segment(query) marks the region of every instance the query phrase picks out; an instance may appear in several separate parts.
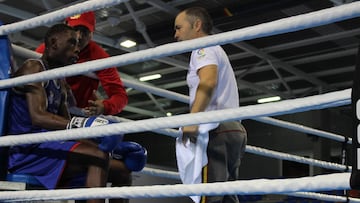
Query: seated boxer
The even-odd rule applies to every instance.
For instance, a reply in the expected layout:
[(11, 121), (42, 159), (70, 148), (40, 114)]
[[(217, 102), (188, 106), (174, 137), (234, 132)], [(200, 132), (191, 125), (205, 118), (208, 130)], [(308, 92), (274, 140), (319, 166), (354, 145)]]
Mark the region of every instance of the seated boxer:
[[(105, 187), (108, 179), (116, 186), (120, 186), (123, 182), (123, 176), (128, 177), (129, 174), (122, 175), (123, 170), (130, 173), (132, 169), (139, 170), (131, 165), (142, 161), (141, 168), (145, 165), (146, 157), (145, 149), (141, 160), (130, 157), (139, 157), (138, 151), (134, 151), (134, 147), (129, 148), (126, 144), (121, 142), (122, 135), (116, 136), (106, 136), (95, 139), (96, 143), (90, 140), (70, 141), (54, 141), (32, 144), (27, 144), (10, 147), (9, 151), (8, 172), (13, 173), (20, 173), (32, 175), (47, 189), (75, 187), (71, 183), (79, 177), (84, 176), (85, 181), (81, 187)], [(111, 123), (112, 122), (101, 117), (77, 118), (70, 119), (66, 103), (66, 96), (65, 84), (62, 79), (55, 79), (42, 82), (34, 82), (12, 88), (10, 92), (9, 111), (9, 118), (7, 124), (7, 135), (14, 135), (84, 127), (92, 127)], [(58, 24), (51, 27), (45, 35), (45, 51), (41, 59), (29, 59), (15, 72), (10, 77), (17, 77), (31, 74), (68, 65), (76, 62), (79, 52), (77, 36), (74, 29), (64, 24)], [(121, 160), (109, 159), (109, 152), (119, 148), (126, 149)], [(86, 202), (105, 202), (97, 199)]]

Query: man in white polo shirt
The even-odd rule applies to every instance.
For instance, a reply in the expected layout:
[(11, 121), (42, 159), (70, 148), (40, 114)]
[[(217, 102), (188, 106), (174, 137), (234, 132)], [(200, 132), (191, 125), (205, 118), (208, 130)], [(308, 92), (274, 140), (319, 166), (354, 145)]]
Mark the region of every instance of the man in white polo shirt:
[[(237, 84), (233, 70), (225, 51), (219, 46), (213, 46), (192, 51), (187, 78), (187, 82), (189, 87), (190, 105), (190, 113), (194, 113), (239, 107), (239, 98)], [(208, 162), (202, 169), (202, 182), (217, 182), (235, 180), (238, 178), (238, 173), (241, 159), (244, 153), (247, 140), (247, 133), (240, 121), (226, 121), (213, 126), (215, 127), (208, 132), (209, 139), (206, 151)], [(189, 40), (207, 36), (211, 33), (212, 27), (212, 22), (210, 16), (204, 8), (196, 7), (186, 9), (178, 14), (175, 20), (175, 40), (180, 41)], [(199, 125), (185, 126), (182, 129), (183, 133), (182, 140), (185, 145), (189, 140), (193, 143), (197, 143), (199, 132)], [(239, 203), (238, 199), (236, 195), (226, 195), (224, 196), (201, 196), (201, 202), (210, 203)], [(193, 199), (196, 203), (198, 201)]]

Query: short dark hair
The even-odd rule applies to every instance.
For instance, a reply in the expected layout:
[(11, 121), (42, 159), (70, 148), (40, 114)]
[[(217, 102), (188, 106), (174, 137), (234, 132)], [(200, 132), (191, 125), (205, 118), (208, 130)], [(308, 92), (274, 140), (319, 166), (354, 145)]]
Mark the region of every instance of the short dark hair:
[(202, 31), (207, 34), (210, 34), (212, 30), (213, 26), (213, 23), (211, 18), (209, 14), (206, 10), (205, 8), (199, 7), (190, 7), (192, 8), (188, 8), (183, 11), (187, 16), (189, 21), (192, 25), (194, 24), (196, 19), (200, 19), (202, 23)]
[(49, 28), (49, 29), (45, 35), (44, 42), (45, 42), (45, 46), (49, 45), (52, 37), (55, 35), (63, 33), (65, 31), (75, 31), (74, 28), (70, 27), (70, 26), (63, 23), (59, 24), (56, 24)]

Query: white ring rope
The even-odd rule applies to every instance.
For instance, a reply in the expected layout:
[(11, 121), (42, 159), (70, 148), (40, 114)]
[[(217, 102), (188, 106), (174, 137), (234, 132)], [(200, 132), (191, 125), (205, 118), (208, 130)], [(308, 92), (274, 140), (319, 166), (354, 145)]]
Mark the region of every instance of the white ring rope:
[(310, 192), (298, 192), (296, 193), (290, 193), (285, 195), (288, 195), (298, 197), (306, 198), (310, 198), (325, 201), (342, 202), (356, 203), (360, 203), (360, 199), (356, 198), (340, 196), (325, 194), (316, 193)]
[[(267, 117), (258, 117), (256, 118), (250, 118), (252, 119), (261, 122), (289, 129), (300, 132), (307, 133), (341, 142), (345, 142), (345, 141), (349, 144), (353, 143), (352, 142), (352, 138), (345, 138), (345, 136), (339, 135), (334, 133), (326, 132), (321, 130), (315, 129), (302, 125), (296, 124), (281, 120)], [(175, 93), (167, 90), (163, 90), (159, 88), (147, 86), (146, 87), (145, 89), (140, 87), (145, 85), (142, 84), (138, 82), (132, 81), (132, 84), (136, 84), (136, 86), (131, 86), (131, 89), (132, 88), (146, 92), (149, 92), (154, 93), (159, 96), (163, 96), (166, 98), (174, 99), (174, 100), (186, 103), (190, 102), (189, 101), (189, 97), (187, 96), (176, 93), (175, 94), (179, 94), (174, 96)], [(127, 86), (129, 80), (128, 80), (123, 83)], [(161, 90), (161, 94), (156, 94), (160, 92)], [(176, 98), (180, 98), (179, 97), (181, 98), (177, 100)], [(148, 90), (153, 90), (151, 91)]]
[(333, 133), (327, 132), (321, 130), (315, 129), (305, 126), (288, 122), (273, 118), (267, 117), (258, 117), (256, 118), (251, 118), (254, 120), (265, 123), (293, 130), (300, 132), (307, 133), (321, 137), (322, 137), (330, 139), (341, 142), (345, 142), (348, 144), (352, 144), (352, 139), (351, 137), (346, 141), (346, 139), (344, 136)]
[[(328, 162), (320, 160), (293, 155), (287, 153), (279, 152), (262, 148), (249, 145), (247, 145), (245, 151), (248, 153), (250, 153), (267, 157), (274, 158), (281, 160), (285, 160), (292, 161), (322, 168), (341, 171), (351, 171), (351, 166), (342, 165), (342, 164)], [(138, 173), (151, 174), (154, 176), (162, 177), (166, 177), (174, 179), (178, 179), (177, 175), (178, 176), (177, 172), (168, 172), (163, 170), (157, 169), (146, 168), (144, 171)]]
[(85, 2), (84, 2), (64, 8), (39, 16), (18, 22), (10, 24), (0, 26), (0, 35), (6, 35), (15, 32), (37, 27), (43, 25), (47, 25), (56, 21), (63, 21), (66, 17), (71, 16), (88, 11), (108, 7), (124, 2), (129, 0), (90, 0)]
[[(346, 171), (347, 167), (346, 166), (334, 163), (328, 163), (323, 161), (297, 156), (287, 154), (251, 146), (247, 146), (246, 151), (252, 153), (281, 159), (294, 161), (298, 162), (330, 169)], [(7, 136), (0, 138), (0, 146), (2, 145), (6, 146), (6, 139), (11, 142), (15, 139), (15, 143), (9, 145), (15, 145), (20, 143), (18, 142), (28, 143), (32, 143), (44, 141), (43, 138), (47, 141), (60, 139), (59, 136), (49, 135), (51, 136), (44, 136), (45, 133), (36, 133), (32, 134), (20, 135), (11, 136)], [(74, 130), (65, 132), (67, 137), (61, 136), (61, 140), (71, 139), (70, 133)], [(92, 131), (96, 131), (96, 136), (100, 136), (102, 130), (98, 129), (92, 128)], [(159, 120), (157, 119), (149, 119), (151, 124), (157, 124), (150, 120)], [(165, 130), (159, 129), (154, 129), (159, 132), (163, 132)], [(171, 133), (171, 129), (164, 132), (167, 134)], [(108, 131), (114, 124), (111, 126), (106, 126)], [(58, 131), (48, 132), (49, 134), (53, 133), (57, 133)], [(144, 121), (134, 121), (130, 123), (142, 122)], [(178, 135), (178, 133), (171, 134), (174, 136)], [(82, 135), (86, 135), (87, 138), (88, 136), (87, 132)], [(83, 130), (81, 129), (75, 129), (74, 131)], [(210, 114), (214, 112), (212, 112), (205, 112)], [(26, 140), (22, 139), (21, 137), (28, 139)], [(287, 102), (288, 101), (284, 101), (280, 103)], [(284, 106), (281, 103), (280, 106)], [(164, 120), (161, 117), (160, 120)], [(185, 119), (188, 120), (193, 120), (191, 119)], [(318, 97), (317, 95), (313, 97)], [(191, 114), (187, 116), (192, 116)], [(125, 123), (120, 123), (121, 125)], [(274, 104), (268, 104), (273, 105)], [(258, 106), (260, 105), (255, 105)], [(241, 107), (244, 108), (246, 107)], [(272, 109), (274, 108), (269, 108)], [(133, 125), (128, 125), (131, 126)], [(145, 130), (140, 130), (143, 131)]]
[[(310, 198), (324, 201), (343, 202), (347, 202), (348, 200), (346, 197), (333, 195), (319, 193), (309, 192), (296, 192), (294, 193), (288, 193), (283, 195), (285, 195), (299, 197), (306, 198)], [(168, 171), (157, 169), (145, 167), (142, 171), (137, 173), (139, 173), (144, 174), (152, 176), (156, 176), (166, 178), (178, 180), (180, 180), (180, 177), (178, 172)], [(353, 198), (349, 198), (349, 202), (358, 203), (360, 202), (360, 199)]]
[[(360, 203), (360, 199), (352, 198), (347, 199), (347, 197), (332, 195), (319, 193), (309, 192), (296, 192), (294, 193), (282, 194), (285, 195), (297, 197), (308, 198), (310, 198), (324, 201), (343, 202), (347, 202), (347, 201), (355, 203)], [(145, 167), (142, 171), (137, 173), (153, 176), (178, 180), (180, 180), (180, 177), (178, 172), (168, 171), (157, 169)]]
[(56, 78), (60, 78), (92, 72), (115, 66), (121, 66), (167, 56), (183, 53), (198, 48), (229, 43), (284, 33), (296, 31), (344, 20), (360, 16), (360, 1), (351, 3), (331, 8), (287, 18), (282, 19), (249, 27), (232, 31), (226, 32), (197, 39), (167, 44), (144, 50), (120, 55), (94, 61), (91, 61), (46, 71), (34, 74), (0, 81), (0, 89), (14, 86), (31, 82), (38, 82)]
[[(245, 151), (249, 153), (274, 158), (281, 160), (287, 160), (319, 167), (329, 169), (341, 171), (351, 171), (352, 167), (340, 164), (323, 161), (310, 158), (303, 157), (275, 151), (249, 145), (246, 145)], [(151, 131), (161, 134), (166, 135), (173, 137), (177, 137), (181, 134), (178, 130), (170, 129), (156, 129)], [(123, 122), (128, 122), (132, 120), (117, 117), (115, 116), (105, 116), (111, 119)], [(161, 170), (155, 170), (158, 171), (153, 173), (158, 175), (156, 176), (161, 176)], [(168, 175), (172, 176), (173, 174), (168, 174), (165, 171), (163, 174), (166, 178)]]
[(255, 117), (287, 114), (317, 109), (325, 108), (347, 104), (349, 105), (351, 89), (345, 90), (319, 95), (289, 100), (286, 100), (274, 103), (268, 103), (256, 105), (252, 105), (231, 109), (227, 109), (208, 112), (204, 112), (189, 114), (178, 115), (170, 117), (165, 117), (142, 120), (123, 123), (116, 123), (104, 126), (99, 126), (95, 128), (82, 128), (70, 130), (65, 130), (53, 131), (45, 133), (34, 133), (22, 135), (11, 135), (0, 137), (0, 146), (6, 146), (44, 142), (48, 141), (63, 140), (69, 140), (83, 138), (90, 138), (120, 134), (150, 131), (157, 129), (170, 128), (175, 128), (181, 126), (191, 125), (203, 123), (208, 123), (235, 120), (249, 119)]
[(295, 162), (316, 166), (323, 168), (341, 171), (347, 171), (347, 170), (351, 171), (351, 167), (340, 164), (323, 161), (310, 158), (303, 157), (289, 154), (288, 153), (278, 152), (258, 147), (246, 145), (246, 152), (247, 152), (264, 156), (275, 158), (282, 160), (294, 161)]
[(92, 199), (133, 198), (173, 197), (199, 195), (215, 195), (236, 194), (240, 195), (251, 194), (280, 194), (298, 192), (325, 191), (334, 190), (343, 190), (350, 189), (349, 181), (350, 177), (350, 173), (333, 173), (335, 174), (321, 175), (310, 177), (283, 179), (259, 179), (224, 182), (200, 184), (184, 185), (185, 184), (166, 185), (144, 186), (119, 187), (103, 188), (69, 189), (47, 190), (12, 191), (6, 191), (0, 192), (0, 200), (55, 200), (78, 199)]
[(39, 58), (43, 55), (41, 54), (36, 52), (25, 48), (17, 45), (15, 44), (11, 44), (12, 49), (13, 53), (14, 54), (18, 56), (21, 56), (23, 58)]
[[(178, 93), (174, 92), (152, 86), (150, 86), (141, 82), (130, 79), (125, 78), (121, 78), (125, 86), (131, 88), (142, 91), (147, 92), (163, 97), (177, 101), (185, 103), (189, 103), (189, 96)], [(16, 54), (24, 58), (40, 58), (41, 54), (14, 44), (12, 44), (12, 48), (14, 52), (14, 54)], [(97, 79), (97, 77), (95, 74), (87, 73), (86, 76)]]
[(137, 172), (137, 173), (142, 174), (153, 176), (167, 178), (176, 180), (180, 180), (180, 176), (178, 172), (172, 171), (168, 171), (160, 169), (150, 168), (148, 167), (144, 167), (142, 171)]
[[(330, 139), (341, 142), (345, 142), (347, 140), (344, 136), (331, 133), (316, 129), (311, 128), (301, 125), (279, 120), (277, 119), (266, 117), (261, 117), (257, 118), (253, 118), (253, 120), (289, 129), (294, 130), (299, 132), (308, 133), (322, 137)], [(152, 93), (156, 95), (160, 96), (177, 101), (185, 103), (189, 103), (189, 96), (185, 95), (155, 87), (149, 86), (140, 82), (133, 80), (126, 79), (122, 79), (125, 85), (125, 86), (142, 91)], [(30, 58), (32, 57), (36, 58), (42, 55), (30, 50), (21, 47), (16, 45), (12, 45), (14, 52), (26, 58)], [(350, 144), (352, 143), (352, 138), (348, 138), (347, 143)], [(87, 75), (90, 77), (96, 77), (96, 75)]]
[[(274, 158), (281, 160), (287, 160), (319, 167), (327, 169), (335, 170), (340, 171), (351, 171), (352, 167), (336, 163), (333, 163), (320, 160), (293, 155), (287, 153), (279, 152), (262, 148), (249, 145), (247, 145), (245, 151), (248, 153), (250, 153), (267, 157)], [(146, 171), (141, 171), (140, 173), (148, 174), (152, 174), (154, 176), (162, 177), (166, 177), (176, 179), (178, 175), (177, 174), (173, 172), (169, 172), (157, 169), (152, 170), (151, 168), (148, 168), (144, 170)]]
[[(309, 192), (298, 192), (294, 193), (291, 193), (285, 194), (291, 196), (307, 198), (311, 198), (326, 201), (330, 201), (345, 202), (347, 201), (346, 197), (338, 196), (334, 195), (324, 194)], [(180, 180), (180, 177), (178, 172), (168, 171), (157, 169), (145, 167), (142, 171), (137, 173), (139, 173), (144, 174), (152, 176), (156, 176), (166, 178), (178, 180)], [(355, 202), (360, 202), (360, 199), (350, 198), (350, 201)]]
[[(294, 192), (296, 193), (292, 193), (282, 194), (285, 195), (297, 197), (308, 198), (310, 198), (324, 201), (343, 202), (347, 202), (347, 201), (355, 203), (360, 203), (360, 199), (353, 198), (349, 198), (341, 196), (325, 194), (320, 193), (308, 192)], [(143, 174), (165, 178), (180, 180), (180, 177), (178, 172), (168, 171), (157, 169), (145, 167), (142, 171), (137, 173)]]

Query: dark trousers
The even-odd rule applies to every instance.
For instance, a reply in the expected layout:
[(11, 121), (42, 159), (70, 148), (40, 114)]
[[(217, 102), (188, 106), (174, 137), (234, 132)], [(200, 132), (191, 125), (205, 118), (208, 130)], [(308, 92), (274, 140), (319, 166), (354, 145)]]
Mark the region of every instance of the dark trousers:
[[(202, 179), (204, 183), (221, 182), (237, 180), (238, 176), (241, 159), (245, 152), (245, 148), (247, 141), (247, 134), (246, 130), (242, 124), (238, 121), (232, 121), (228, 122), (220, 123), (217, 128), (209, 132), (209, 141), (207, 149), (208, 163), (203, 169), (203, 177)], [(226, 195), (224, 196), (206, 196), (201, 198), (201, 203), (238, 203), (239, 201), (236, 195)]]

